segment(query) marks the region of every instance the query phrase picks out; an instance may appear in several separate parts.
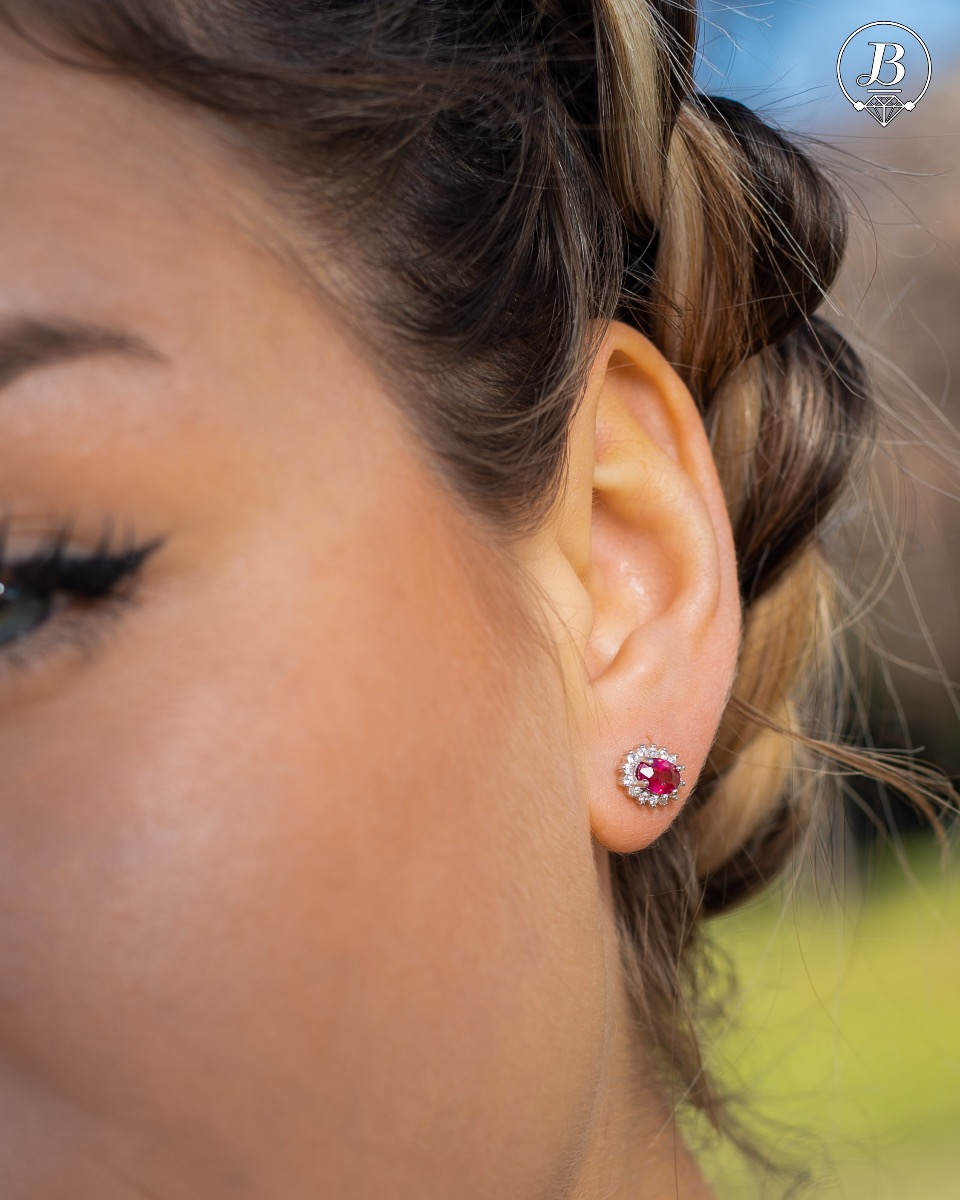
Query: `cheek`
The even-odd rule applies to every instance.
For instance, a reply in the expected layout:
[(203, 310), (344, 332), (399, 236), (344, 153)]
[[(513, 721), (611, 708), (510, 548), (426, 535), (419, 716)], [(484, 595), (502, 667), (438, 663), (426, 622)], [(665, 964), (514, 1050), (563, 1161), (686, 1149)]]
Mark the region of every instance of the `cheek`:
[[(0, 726), (0, 757), (9, 765), (0, 815), (0, 1035), (8, 1078), (30, 1079), (37, 1106), (35, 1172), (74, 1127), (101, 1130), (104, 1159), (177, 1196), (415, 1195), (419, 1197), (534, 1195), (582, 1133), (604, 1024), (599, 903), (587, 821), (554, 727), (520, 690), (505, 647), (507, 614), (490, 613), (475, 586), (482, 556), (467, 556), (463, 539), (423, 503), (375, 524), (357, 543), (379, 551), (353, 554), (346, 543), (304, 565), (304, 537), (256, 542), (257, 552), (183, 596), (132, 618), (141, 623), (55, 700), (22, 709)], [(292, 581), (285, 590), (249, 586), (255, 579)]]

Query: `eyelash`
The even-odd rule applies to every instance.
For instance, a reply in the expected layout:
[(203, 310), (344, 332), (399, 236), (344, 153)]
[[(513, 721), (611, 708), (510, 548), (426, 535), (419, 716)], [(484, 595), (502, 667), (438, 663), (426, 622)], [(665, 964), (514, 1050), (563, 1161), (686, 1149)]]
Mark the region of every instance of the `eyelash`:
[[(135, 601), (138, 580), (147, 557), (165, 541), (162, 537), (137, 546), (130, 542), (124, 550), (110, 552), (111, 534), (109, 521), (93, 553), (67, 556), (72, 522), (66, 521), (44, 548), (27, 558), (9, 559), (6, 546), (9, 517), (0, 522), (0, 676), (9, 670), (30, 671), (62, 649), (79, 649), (87, 656), (97, 648), (108, 625)], [(15, 633), (7, 642), (2, 640), (3, 614), (12, 602), (38, 598), (53, 605), (28, 631)], [(66, 598), (68, 604), (56, 604), (57, 598)], [(76, 611), (69, 612), (71, 600)]]

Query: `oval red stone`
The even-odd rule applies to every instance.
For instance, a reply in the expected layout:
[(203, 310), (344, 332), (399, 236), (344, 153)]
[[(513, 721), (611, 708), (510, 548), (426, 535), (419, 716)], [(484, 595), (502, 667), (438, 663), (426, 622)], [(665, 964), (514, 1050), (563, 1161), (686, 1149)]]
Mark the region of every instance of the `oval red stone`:
[(666, 759), (658, 757), (653, 759), (650, 763), (642, 762), (638, 765), (635, 772), (637, 780), (647, 780), (647, 790), (651, 793), (657, 795), (665, 795), (674, 791), (680, 786), (681, 778), (680, 773), (676, 766)]

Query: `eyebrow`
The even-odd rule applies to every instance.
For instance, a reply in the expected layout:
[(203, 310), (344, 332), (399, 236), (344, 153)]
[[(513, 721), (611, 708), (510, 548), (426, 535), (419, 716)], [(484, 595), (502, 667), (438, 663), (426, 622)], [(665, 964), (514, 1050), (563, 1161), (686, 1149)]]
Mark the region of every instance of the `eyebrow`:
[(82, 358), (107, 354), (118, 354), (141, 361), (169, 363), (169, 359), (141, 336), (126, 330), (66, 317), (9, 316), (0, 319), (0, 390), (30, 370)]

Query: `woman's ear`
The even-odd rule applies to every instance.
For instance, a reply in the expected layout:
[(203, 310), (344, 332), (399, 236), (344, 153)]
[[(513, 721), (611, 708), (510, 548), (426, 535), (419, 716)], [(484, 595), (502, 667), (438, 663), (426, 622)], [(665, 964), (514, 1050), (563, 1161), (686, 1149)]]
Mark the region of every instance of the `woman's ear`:
[[(715, 736), (736, 671), (742, 617), (731, 527), (712, 453), (693, 397), (672, 366), (644, 335), (621, 322), (607, 326), (569, 433), (569, 470), (552, 520), (523, 548), (524, 561), (546, 598), (562, 654), (568, 698), (576, 698), (585, 754), (593, 835), (610, 850), (627, 853), (648, 846), (670, 824), (693, 788)], [(627, 751), (642, 743), (668, 748), (685, 766), (686, 788), (664, 806), (641, 805), (622, 787), (620, 766)]]

